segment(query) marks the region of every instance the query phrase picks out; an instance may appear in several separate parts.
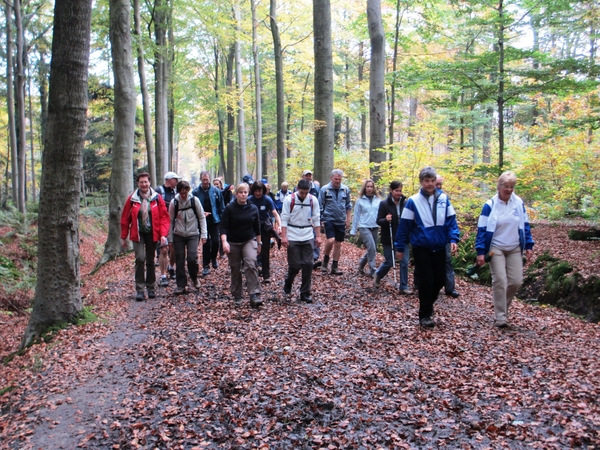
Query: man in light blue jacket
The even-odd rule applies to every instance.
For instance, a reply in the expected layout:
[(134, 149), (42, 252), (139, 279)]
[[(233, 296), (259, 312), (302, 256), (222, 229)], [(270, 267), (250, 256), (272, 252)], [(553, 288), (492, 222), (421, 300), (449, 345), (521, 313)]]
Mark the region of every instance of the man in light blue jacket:
[[(433, 313), (433, 306), (441, 288), (445, 286), (446, 278), (446, 246), (449, 242), (452, 254), (456, 252), (459, 233), (454, 209), (445, 194), (437, 190), (435, 186), (437, 175), (433, 167), (428, 166), (422, 169), (419, 174), (419, 179), (421, 186), (420, 192), (412, 196), (407, 202), (402, 214), (394, 243), (395, 249), (403, 249), (409, 241), (412, 246), (415, 265), (420, 274), (419, 289), (419, 317), (421, 328), (433, 328), (435, 324), (431, 317)], [(398, 252), (398, 260), (402, 259), (404, 253)]]

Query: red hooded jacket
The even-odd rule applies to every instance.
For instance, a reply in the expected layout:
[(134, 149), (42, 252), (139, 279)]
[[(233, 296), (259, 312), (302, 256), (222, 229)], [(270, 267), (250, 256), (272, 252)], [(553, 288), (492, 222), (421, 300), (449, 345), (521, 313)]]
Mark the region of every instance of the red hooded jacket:
[[(124, 205), (121, 218), (121, 238), (126, 239), (129, 234), (131, 241), (140, 242), (139, 223), (138, 218), (141, 205), (141, 199), (137, 188), (127, 199)], [(152, 225), (153, 241), (158, 242), (163, 237), (168, 236), (170, 225), (170, 218), (163, 197), (150, 187), (150, 212), (152, 219)]]

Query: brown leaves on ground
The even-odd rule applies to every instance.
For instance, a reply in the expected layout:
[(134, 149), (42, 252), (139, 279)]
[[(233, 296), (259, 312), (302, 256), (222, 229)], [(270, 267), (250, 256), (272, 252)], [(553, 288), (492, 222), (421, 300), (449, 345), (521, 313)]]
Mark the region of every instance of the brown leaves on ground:
[[(357, 274), (356, 266), (362, 250), (344, 243), (341, 261), (342, 277), (313, 272), (313, 305), (298, 303), (299, 275), (291, 299), (283, 295), (282, 282), (286, 267), (284, 251), (272, 250), (272, 284), (263, 286), (264, 306), (259, 310), (249, 308), (247, 296), (242, 307), (234, 307), (228, 292), (229, 278), (225, 260), (202, 281), (201, 291), (174, 297), (174, 284), (158, 290), (158, 299), (141, 303), (133, 302), (133, 256), (126, 255), (83, 280), (86, 301), (101, 318), (98, 322), (61, 331), (53, 343), (35, 346), (2, 368), (0, 387), (14, 387), (1, 396), (0, 441), (3, 448), (433, 448), (438, 446), (472, 448), (563, 448), (569, 446), (600, 446), (600, 338), (600, 326), (580, 321), (559, 310), (514, 302), (511, 312), (512, 327), (505, 332), (494, 328), (490, 288), (458, 280), (459, 299), (441, 296), (436, 304), (436, 329), (422, 332), (417, 325), (417, 296), (400, 296), (394, 288), (392, 272), (375, 291), (371, 279)], [(11, 351), (15, 351), (25, 323), (21, 318), (1, 332)], [(558, 245), (567, 235), (539, 236), (539, 232), (552, 233), (557, 228), (536, 227), (533, 237)]]

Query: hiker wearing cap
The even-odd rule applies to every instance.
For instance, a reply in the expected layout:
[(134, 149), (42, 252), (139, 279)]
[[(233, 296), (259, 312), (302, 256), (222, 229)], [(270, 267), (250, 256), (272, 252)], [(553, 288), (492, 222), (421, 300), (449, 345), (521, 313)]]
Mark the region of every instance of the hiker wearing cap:
[(343, 171), (339, 169), (334, 169), (331, 173), (330, 182), (321, 188), (319, 195), (319, 200), (321, 212), (321, 219), (324, 225), (326, 235), (325, 254), (321, 269), (322, 273), (327, 273), (330, 256), (333, 249), (332, 259), (331, 274), (340, 275), (343, 273), (338, 269), (338, 263), (341, 250), (341, 244), (344, 240), (346, 231), (350, 227), (351, 219), (351, 211), (352, 207), (349, 188), (342, 183)]
[[(308, 169), (303, 171), (301, 178), (308, 181), (310, 186), (309, 193), (318, 199), (320, 189), (318, 184), (313, 181), (313, 174), (311, 170)], [(320, 254), (320, 244), (317, 244), (314, 240), (313, 261), (313, 269), (317, 268), (322, 264), (319, 260)], [(297, 187), (294, 187), (294, 192), (297, 192)], [(314, 236), (316, 239), (316, 234)]]
[(120, 242), (123, 248), (127, 248), (127, 237), (132, 241), (135, 255), (135, 269), (136, 301), (145, 301), (145, 289), (150, 299), (155, 298), (155, 273), (154, 258), (157, 244), (166, 245), (170, 224), (168, 213), (163, 198), (150, 185), (150, 174), (143, 172), (137, 175), (137, 188), (127, 199), (123, 207), (120, 221), (121, 229)]
[(219, 251), (220, 235), (219, 227), (224, 208), (224, 204), (221, 191), (211, 184), (210, 175), (207, 171), (201, 171), (200, 176), (201, 184), (191, 192), (194, 197), (198, 198), (203, 208), (207, 226), (208, 234), (208, 238), (204, 243), (202, 249), (202, 255), (203, 267), (202, 276), (207, 276), (210, 272), (210, 263), (214, 270), (218, 268), (217, 256)]
[(282, 244), (287, 249), (288, 271), (285, 278), (284, 289), (285, 294), (290, 295), (295, 277), (301, 270), (301, 277), (300, 300), (306, 303), (312, 303), (311, 290), (311, 279), (313, 267), (312, 255), (314, 243), (320, 245), (321, 241), (320, 232), (320, 211), (317, 198), (308, 193), (310, 185), (306, 179), (300, 179), (298, 184), (296, 192), (284, 200), (281, 218), (282, 222), (282, 232), (281, 236)]
[[(171, 279), (175, 279), (175, 271), (174, 267), (175, 263), (175, 251), (173, 246), (171, 245), (173, 237), (169, 235), (168, 240), (168, 244), (159, 246), (159, 267), (161, 275), (159, 284), (162, 288), (168, 286), (169, 281), (168, 280), (167, 271), (169, 274)], [(170, 171), (164, 175), (164, 184), (155, 189), (157, 193), (161, 195), (167, 208), (168, 209), (171, 202), (177, 193), (176, 187), (181, 177), (174, 172)]]

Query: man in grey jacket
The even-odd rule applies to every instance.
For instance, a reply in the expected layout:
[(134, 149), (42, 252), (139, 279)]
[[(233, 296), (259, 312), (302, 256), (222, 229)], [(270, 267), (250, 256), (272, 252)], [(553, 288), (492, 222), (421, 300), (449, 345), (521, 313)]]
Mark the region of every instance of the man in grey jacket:
[(330, 255), (333, 249), (332, 259), (331, 274), (340, 275), (343, 273), (338, 269), (338, 263), (341, 250), (341, 244), (345, 238), (346, 230), (350, 228), (352, 204), (350, 198), (350, 191), (348, 187), (342, 183), (343, 171), (339, 169), (334, 169), (331, 173), (330, 182), (321, 188), (319, 194), (319, 200), (321, 212), (321, 220), (324, 226), (326, 236), (325, 253), (321, 270), (324, 274), (328, 272), (328, 266), (330, 259)]

